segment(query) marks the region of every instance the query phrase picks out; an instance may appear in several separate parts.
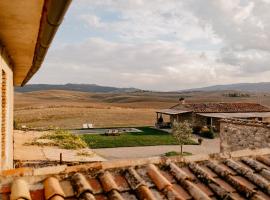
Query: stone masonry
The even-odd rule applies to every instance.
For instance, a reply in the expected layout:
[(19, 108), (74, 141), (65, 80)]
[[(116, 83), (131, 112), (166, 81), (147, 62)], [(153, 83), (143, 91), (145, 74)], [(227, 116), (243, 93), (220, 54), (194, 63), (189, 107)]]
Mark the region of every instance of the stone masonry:
[(270, 123), (261, 122), (257, 121), (246, 120), (232, 119), (225, 119), (220, 121), (220, 136), (221, 148), (220, 146), (221, 152), (228, 152), (240, 150), (249, 148), (250, 149), (254, 149), (261, 148), (270, 147)]

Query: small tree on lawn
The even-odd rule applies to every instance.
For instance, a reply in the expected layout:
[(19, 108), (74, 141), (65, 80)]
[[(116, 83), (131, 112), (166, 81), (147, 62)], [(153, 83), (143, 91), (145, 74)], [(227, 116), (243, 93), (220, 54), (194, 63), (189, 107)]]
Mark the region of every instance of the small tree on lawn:
[(192, 134), (192, 130), (191, 126), (187, 121), (181, 122), (175, 122), (177, 121), (173, 122), (172, 133), (173, 137), (177, 140), (178, 143), (181, 147), (181, 156), (183, 156), (183, 146), (187, 140), (191, 139)]

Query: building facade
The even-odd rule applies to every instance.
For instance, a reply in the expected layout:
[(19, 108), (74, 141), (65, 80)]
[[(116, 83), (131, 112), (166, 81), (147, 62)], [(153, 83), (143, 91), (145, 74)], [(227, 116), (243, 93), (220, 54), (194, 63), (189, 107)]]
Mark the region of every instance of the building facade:
[(3, 47), (0, 47), (1, 54), (0, 57), (0, 70), (1, 70), (0, 74), (1, 86), (0, 85), (1, 95), (0, 101), (1, 107), (1, 124), (0, 128), (1, 136), (0, 141), (1, 141), (0, 145), (1, 149), (0, 156), (1, 154), (1, 168), (4, 169), (10, 168), (13, 164), (13, 72), (10, 66), (10, 61), (7, 56)]
[(14, 86), (22, 86), (26, 84), (40, 67), (43, 61), (47, 51), (56, 32), (71, 1), (72, 0), (29, 0), (25, 1), (17, 0), (1, 0), (0, 3), (0, 82), (0, 88), (1, 92), (0, 97), (0, 102), (1, 106), (0, 117), (1, 122), (0, 127), (1, 136), (0, 139), (0, 158), (0, 170), (13, 168), (13, 154), (14, 150), (13, 143), (13, 100)]
[[(268, 122), (270, 121), (270, 109), (262, 105), (255, 103), (186, 103), (182, 100), (180, 103), (168, 109), (164, 109), (156, 111), (157, 119), (156, 126), (161, 128), (164, 127), (170, 127), (174, 121), (179, 122), (187, 121), (194, 127), (201, 127), (206, 126), (214, 128), (218, 131), (220, 130), (220, 119), (231, 119), (229, 118), (245, 119)], [(169, 115), (170, 122), (164, 122), (162, 115)]]

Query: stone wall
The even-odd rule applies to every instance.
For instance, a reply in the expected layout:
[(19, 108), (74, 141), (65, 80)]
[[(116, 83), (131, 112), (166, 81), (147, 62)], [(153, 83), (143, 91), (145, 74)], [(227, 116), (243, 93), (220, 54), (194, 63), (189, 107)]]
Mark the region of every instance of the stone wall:
[(250, 149), (254, 149), (270, 147), (270, 123), (264, 122), (255, 121), (247, 120), (227, 119), (225, 120), (221, 120), (220, 123), (220, 130), (221, 152), (228, 152), (240, 150), (249, 148)]

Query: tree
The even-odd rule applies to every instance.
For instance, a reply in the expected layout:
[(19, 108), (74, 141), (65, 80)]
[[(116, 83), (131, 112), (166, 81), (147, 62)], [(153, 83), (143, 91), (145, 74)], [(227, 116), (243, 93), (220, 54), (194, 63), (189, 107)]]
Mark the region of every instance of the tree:
[(181, 149), (181, 156), (183, 156), (183, 146), (187, 140), (191, 139), (192, 134), (192, 130), (191, 126), (187, 121), (181, 122), (175, 122), (177, 121), (173, 122), (172, 133), (173, 137), (176, 139), (178, 144), (180, 145)]

